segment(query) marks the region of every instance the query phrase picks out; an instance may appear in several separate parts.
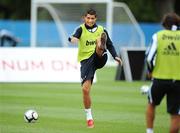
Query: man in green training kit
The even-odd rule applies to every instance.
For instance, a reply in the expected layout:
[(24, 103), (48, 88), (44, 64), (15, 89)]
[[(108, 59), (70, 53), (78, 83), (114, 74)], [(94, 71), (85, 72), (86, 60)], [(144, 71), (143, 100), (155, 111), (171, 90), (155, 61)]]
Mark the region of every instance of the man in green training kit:
[(167, 112), (170, 114), (171, 118), (170, 128), (169, 133), (178, 133), (180, 130), (180, 28), (180, 18), (177, 14), (173, 13), (169, 13), (164, 16), (162, 23), (165, 29), (158, 32), (153, 35), (153, 38), (152, 45), (148, 51), (147, 54), (147, 58), (146, 56), (149, 71), (152, 76), (153, 80), (152, 85), (149, 91), (148, 97), (149, 101), (147, 108), (146, 115), (146, 120), (147, 128), (146, 133), (153, 133), (153, 125), (155, 117), (155, 110), (156, 106), (160, 104), (164, 96), (166, 95), (167, 101)]
[(78, 61), (80, 62), (81, 66), (81, 76), (82, 82), (81, 80), (83, 96), (83, 101), (85, 109), (87, 124), (88, 128), (92, 128), (94, 127), (94, 123), (91, 111), (91, 101), (90, 92), (93, 81), (94, 75), (96, 70), (101, 68), (106, 64), (107, 58), (107, 48), (111, 54), (118, 63), (122, 64), (121, 59), (118, 57), (111, 40), (110, 39), (106, 30), (101, 26), (96, 24), (97, 15), (95, 10), (91, 9), (85, 13), (84, 18), (84, 23), (80, 25), (81, 26), (77, 28), (75, 32), (69, 39), (70, 42), (75, 44), (78, 43)]

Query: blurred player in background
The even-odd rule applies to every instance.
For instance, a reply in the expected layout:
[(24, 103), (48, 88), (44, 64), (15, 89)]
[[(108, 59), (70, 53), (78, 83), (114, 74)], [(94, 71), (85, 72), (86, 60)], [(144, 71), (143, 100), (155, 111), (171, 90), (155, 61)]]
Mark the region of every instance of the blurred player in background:
[(162, 24), (165, 29), (158, 32), (153, 35), (152, 40), (153, 38), (152, 45), (150, 48), (147, 52), (147, 62), (149, 71), (152, 76), (152, 85), (149, 91), (148, 97), (149, 101), (148, 106), (147, 104), (146, 118), (146, 122), (147, 126), (146, 133), (153, 133), (153, 125), (155, 117), (155, 109), (161, 102), (164, 96), (166, 95), (167, 99), (167, 112), (170, 114), (171, 118), (170, 129), (169, 133), (178, 133), (180, 129), (180, 28), (180, 18), (177, 14), (173, 13), (169, 13), (165, 15), (163, 19)]
[(91, 101), (90, 92), (93, 81), (94, 75), (96, 70), (101, 68), (106, 64), (107, 60), (107, 48), (111, 54), (116, 61), (120, 64), (122, 64), (121, 60), (118, 56), (110, 39), (106, 30), (101, 26), (96, 24), (97, 15), (95, 10), (91, 9), (89, 9), (85, 14), (83, 20), (84, 18), (84, 23), (79, 26), (71, 37), (69, 37), (69, 41), (72, 43), (77, 44), (78, 42), (78, 61), (80, 62), (81, 66), (81, 80), (83, 96), (83, 101), (85, 109), (87, 124), (88, 128), (92, 128), (94, 127), (94, 123), (91, 110)]
[(17, 43), (21, 42), (20, 41), (20, 39), (14, 36), (13, 33), (12, 33), (9, 31), (5, 29), (0, 29), (0, 45), (1, 47), (5, 46), (6, 43), (10, 43), (8, 44), (13, 47), (17, 46)]

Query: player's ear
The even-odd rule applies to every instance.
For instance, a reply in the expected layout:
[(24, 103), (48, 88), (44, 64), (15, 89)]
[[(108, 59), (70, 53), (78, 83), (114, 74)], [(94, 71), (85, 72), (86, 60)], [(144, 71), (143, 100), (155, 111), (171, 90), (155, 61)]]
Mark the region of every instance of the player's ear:
[(85, 15), (84, 14), (81, 18), (83, 23), (85, 20)]

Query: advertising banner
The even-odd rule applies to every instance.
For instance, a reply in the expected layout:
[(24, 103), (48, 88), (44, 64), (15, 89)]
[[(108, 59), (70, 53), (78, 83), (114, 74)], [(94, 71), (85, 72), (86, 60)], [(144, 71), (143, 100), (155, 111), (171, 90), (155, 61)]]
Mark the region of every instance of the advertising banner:
[(0, 82), (80, 82), (80, 65), (77, 61), (77, 55), (78, 49), (76, 48), (0, 48)]

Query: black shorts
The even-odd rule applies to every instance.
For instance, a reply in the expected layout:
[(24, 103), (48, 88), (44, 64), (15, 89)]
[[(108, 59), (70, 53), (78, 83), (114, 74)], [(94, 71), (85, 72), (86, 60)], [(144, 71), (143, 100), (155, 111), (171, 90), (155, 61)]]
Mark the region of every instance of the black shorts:
[(107, 60), (107, 54), (106, 50), (105, 53), (102, 58), (99, 58), (97, 54), (95, 53), (89, 57), (90, 58), (84, 60), (80, 62), (81, 64), (81, 69), (80, 67), (81, 73), (81, 84), (85, 83), (83, 82), (90, 79), (92, 84), (94, 76), (96, 70), (103, 67), (106, 64)]
[(166, 95), (167, 105), (167, 112), (171, 114), (179, 114), (180, 116), (180, 80), (177, 81), (173, 80), (168, 80), (154, 79), (148, 95), (149, 102), (155, 105), (159, 105), (161, 102), (164, 96)]

